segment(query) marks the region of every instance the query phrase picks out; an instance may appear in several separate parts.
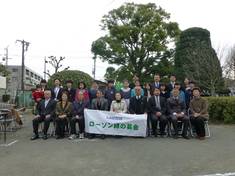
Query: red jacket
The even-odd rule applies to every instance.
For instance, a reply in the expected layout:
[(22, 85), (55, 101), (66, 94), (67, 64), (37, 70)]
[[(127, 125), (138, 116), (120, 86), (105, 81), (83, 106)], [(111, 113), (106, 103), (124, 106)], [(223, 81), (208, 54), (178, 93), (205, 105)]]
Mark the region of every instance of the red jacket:
[(44, 98), (44, 92), (42, 91), (35, 90), (32, 94), (32, 96), (35, 102), (39, 102), (40, 100)]

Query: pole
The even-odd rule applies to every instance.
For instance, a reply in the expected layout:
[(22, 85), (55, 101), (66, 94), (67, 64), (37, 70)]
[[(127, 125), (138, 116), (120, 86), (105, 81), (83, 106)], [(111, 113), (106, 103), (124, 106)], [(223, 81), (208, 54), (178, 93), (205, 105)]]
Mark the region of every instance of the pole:
[(46, 81), (46, 64), (47, 62), (46, 57), (44, 57), (44, 78)]
[(21, 81), (21, 89), (24, 94), (24, 73), (25, 65), (24, 61), (25, 59), (24, 55), (25, 47), (25, 42), (23, 39), (22, 44), (22, 68), (21, 72), (22, 70)]

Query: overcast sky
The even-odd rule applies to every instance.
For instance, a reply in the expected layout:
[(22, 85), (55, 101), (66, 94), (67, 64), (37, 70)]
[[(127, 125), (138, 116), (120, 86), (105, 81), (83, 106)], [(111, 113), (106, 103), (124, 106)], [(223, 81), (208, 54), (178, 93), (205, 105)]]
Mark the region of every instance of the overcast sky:
[[(26, 65), (34, 70), (43, 76), (43, 67), (44, 57), (52, 55), (63, 56), (67, 58), (63, 66), (70, 66), (71, 69), (78, 69), (92, 75), (92, 69), (93, 63), (91, 50), (91, 43), (98, 38), (103, 35), (99, 25), (103, 15), (108, 13), (112, 9), (117, 8), (125, 2), (146, 3), (151, 2), (159, 5), (171, 14), (171, 21), (178, 21), (181, 31), (190, 27), (200, 27), (208, 29), (211, 33), (211, 38), (214, 48), (227, 46), (228, 47), (234, 44), (235, 36), (234, 10), (235, 0), (154, 0), (150, 1), (142, 0), (135, 0), (131, 1), (123, 0), (37, 0), (0, 0), (0, 20), (1, 24), (0, 33), (0, 59), (4, 54), (4, 48), (9, 45), (9, 55), (12, 59), (8, 61), (10, 65), (21, 65), (21, 45), (14, 42), (18, 39), (21, 40), (23, 39), (31, 43), (26, 54)], [(97, 79), (102, 79), (108, 64), (98, 61), (97, 66)]]

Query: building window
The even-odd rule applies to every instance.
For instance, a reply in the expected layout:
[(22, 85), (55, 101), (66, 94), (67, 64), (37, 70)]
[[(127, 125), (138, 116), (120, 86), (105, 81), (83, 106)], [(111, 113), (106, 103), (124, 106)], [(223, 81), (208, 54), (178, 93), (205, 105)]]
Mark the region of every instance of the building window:
[(30, 76), (29, 75), (29, 70), (26, 70), (26, 75)]
[(18, 69), (17, 68), (13, 68), (12, 71), (13, 72), (18, 72)]
[(31, 72), (30, 71), (30, 75), (33, 79), (34, 74)]

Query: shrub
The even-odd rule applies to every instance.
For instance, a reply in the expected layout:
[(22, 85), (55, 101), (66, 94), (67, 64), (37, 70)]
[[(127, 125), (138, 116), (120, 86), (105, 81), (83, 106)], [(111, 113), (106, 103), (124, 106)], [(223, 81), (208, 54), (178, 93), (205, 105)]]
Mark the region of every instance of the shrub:
[(217, 121), (227, 123), (235, 123), (235, 97), (207, 97), (206, 99), (208, 100), (209, 106), (209, 110), (210, 120), (213, 121)]
[(55, 78), (59, 78), (61, 81), (61, 83), (64, 87), (66, 83), (66, 80), (73, 80), (73, 87), (76, 88), (78, 87), (78, 83), (81, 81), (84, 81), (88, 88), (89, 87), (90, 87), (92, 81), (93, 81), (92, 77), (88, 74), (81, 71), (75, 70), (67, 70), (63, 71), (53, 74), (48, 81), (48, 86), (51, 87), (53, 86), (53, 82)]

